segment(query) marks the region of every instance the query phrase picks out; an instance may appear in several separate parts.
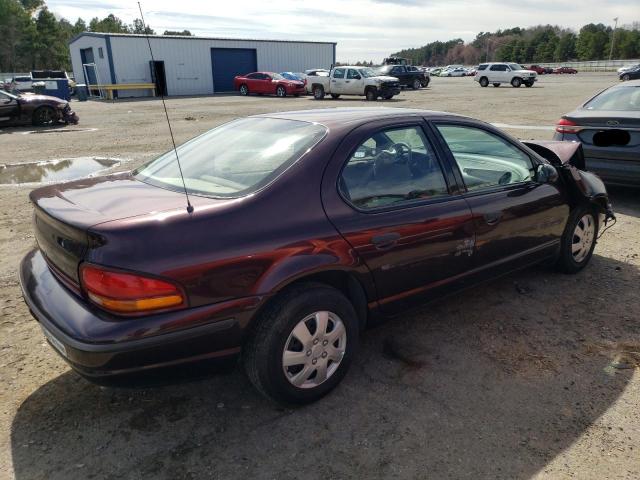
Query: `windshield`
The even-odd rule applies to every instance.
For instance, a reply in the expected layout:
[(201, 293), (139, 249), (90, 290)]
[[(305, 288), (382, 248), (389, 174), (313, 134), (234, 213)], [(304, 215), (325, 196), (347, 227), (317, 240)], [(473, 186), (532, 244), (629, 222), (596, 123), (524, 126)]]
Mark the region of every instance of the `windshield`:
[[(234, 121), (223, 125), (207, 132), (178, 147), (178, 153), (187, 190), (189, 194), (217, 197), (238, 197), (247, 195), (256, 191), (272, 181), (294, 163), (323, 138), (327, 130), (324, 126), (307, 122), (279, 119), (254, 117)], [(134, 175), (138, 180), (169, 190), (182, 191), (183, 187), (175, 152), (171, 150), (134, 171)]]
[(511, 63), (513, 64), (508, 64), (511, 70), (522, 70), (525, 68), (522, 66), (517, 64)]
[(284, 78), (283, 76), (277, 73), (273, 73), (269, 75), (275, 80), (283, 80)]
[(375, 71), (371, 68), (362, 68), (364, 69), (359, 69), (360, 74), (365, 78), (375, 77), (376, 75)]
[(636, 111), (640, 110), (640, 86), (627, 86), (607, 89), (585, 104), (586, 110), (602, 110), (625, 111)]

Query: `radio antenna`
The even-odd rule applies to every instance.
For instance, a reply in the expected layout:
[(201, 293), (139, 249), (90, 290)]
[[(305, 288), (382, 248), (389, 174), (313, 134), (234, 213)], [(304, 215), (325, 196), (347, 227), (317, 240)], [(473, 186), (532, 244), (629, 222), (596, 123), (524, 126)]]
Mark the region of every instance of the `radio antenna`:
[[(176, 159), (187, 203), (187, 212), (191, 213), (195, 210), (190, 202), (185, 180), (183, 174), (177, 149), (169, 118), (165, 101), (163, 89), (160, 89), (160, 94), (165, 114)], [(142, 25), (144, 30), (150, 52), (152, 63), (152, 67), (154, 75), (157, 80), (157, 74), (154, 57), (146, 24), (143, 14), (140, 2), (137, 1), (141, 17)]]

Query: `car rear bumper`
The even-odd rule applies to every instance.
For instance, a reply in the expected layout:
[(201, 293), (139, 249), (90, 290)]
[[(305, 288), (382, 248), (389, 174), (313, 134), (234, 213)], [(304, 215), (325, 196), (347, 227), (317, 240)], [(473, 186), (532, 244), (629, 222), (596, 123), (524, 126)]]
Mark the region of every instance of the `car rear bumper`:
[(92, 306), (62, 285), (51, 271), (39, 250), (34, 250), (25, 257), (20, 266), (20, 282), (24, 299), (31, 313), (40, 324), (47, 339), (54, 349), (69, 363), (72, 368), (87, 377), (102, 377), (133, 373), (150, 369), (205, 359), (232, 356), (239, 353), (244, 331), (261, 301), (261, 297), (252, 297), (201, 307), (137, 318), (121, 318), (110, 316)]

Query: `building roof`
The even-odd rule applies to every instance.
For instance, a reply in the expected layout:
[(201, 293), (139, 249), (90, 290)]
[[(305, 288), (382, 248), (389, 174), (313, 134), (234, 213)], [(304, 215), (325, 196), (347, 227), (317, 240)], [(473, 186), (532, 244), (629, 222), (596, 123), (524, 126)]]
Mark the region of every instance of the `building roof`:
[(235, 38), (213, 37), (190, 36), (172, 35), (151, 35), (139, 34), (117, 33), (87, 32), (82, 32), (72, 38), (69, 42), (70, 45), (81, 37), (85, 36), (89, 36), (102, 38), (113, 37), (150, 38), (155, 39), (170, 39), (193, 40), (207, 40), (230, 41), (264, 42), (287, 43), (323, 44), (328, 45), (337, 45), (337, 42), (328, 42), (297, 40), (281, 40), (259, 39)]

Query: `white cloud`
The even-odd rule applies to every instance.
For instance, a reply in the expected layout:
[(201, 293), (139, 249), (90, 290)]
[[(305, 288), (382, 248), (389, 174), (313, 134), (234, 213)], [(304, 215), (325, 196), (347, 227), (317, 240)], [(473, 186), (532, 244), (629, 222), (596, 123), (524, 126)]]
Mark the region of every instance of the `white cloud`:
[[(337, 42), (337, 56), (339, 61), (354, 60), (380, 60), (389, 54), (404, 48), (417, 47), (436, 40), (446, 40), (459, 37), (467, 41), (472, 40), (478, 32), (515, 27), (523, 27), (541, 24), (556, 24), (564, 27), (577, 28), (589, 22), (611, 24), (614, 17), (620, 17), (621, 24), (640, 20), (636, 0), (582, 0), (578, 9), (574, 3), (554, 0), (542, 0), (529, 4), (522, 0), (480, 0), (476, 1), (456, 0), (326, 0), (316, 3), (288, 0), (272, 3), (261, 0), (243, 0), (239, 2), (222, 2), (149, 0), (142, 3), (146, 22), (160, 34), (165, 30), (189, 30), (195, 35), (240, 38), (293, 39)], [(46, 3), (52, 11), (74, 22), (79, 16), (87, 21), (96, 16), (101, 18), (112, 12), (129, 24), (139, 16), (136, 3), (129, 0), (50, 0)]]

